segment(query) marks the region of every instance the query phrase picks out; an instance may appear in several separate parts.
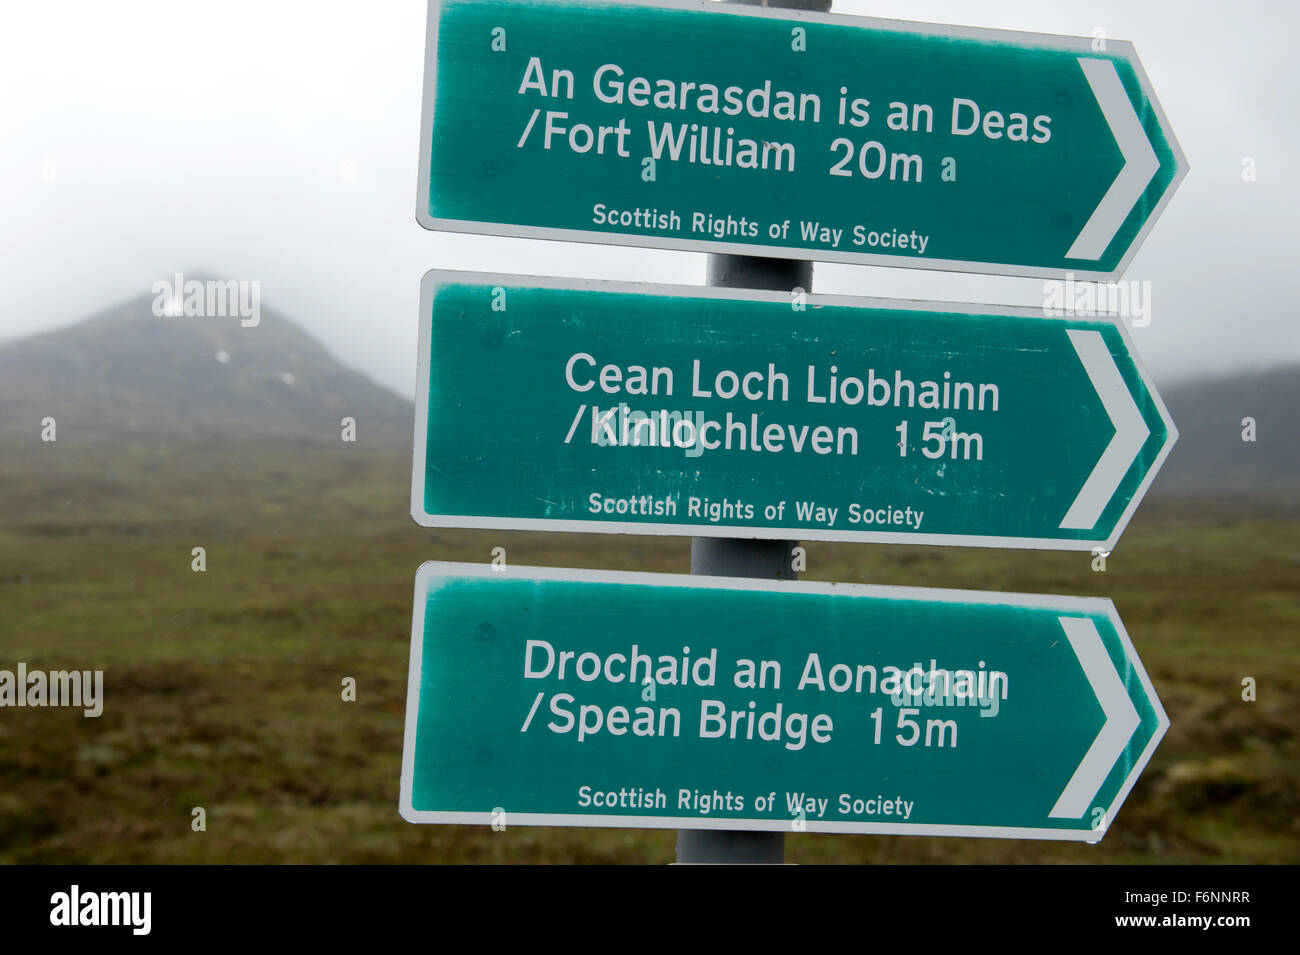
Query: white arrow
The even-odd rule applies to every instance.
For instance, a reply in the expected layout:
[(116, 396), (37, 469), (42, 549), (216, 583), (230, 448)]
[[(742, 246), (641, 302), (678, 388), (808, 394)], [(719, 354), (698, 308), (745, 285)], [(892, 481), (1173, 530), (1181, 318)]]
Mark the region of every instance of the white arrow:
[(1100, 517), (1150, 433), (1100, 333), (1092, 330), (1068, 329), (1067, 334), (1115, 429), (1115, 433), (1059, 525), (1071, 529), (1092, 529)]
[(1104, 646), (1094, 623), (1089, 618), (1073, 617), (1058, 617), (1059, 621), (1103, 710), (1106, 721), (1049, 814), (1050, 818), (1081, 819), (1122, 753), (1140, 722), (1136, 709), (1128, 695)]
[(1160, 164), (1111, 60), (1079, 57), (1080, 65), (1126, 162), (1066, 254), (1067, 258), (1099, 260), (1158, 169)]

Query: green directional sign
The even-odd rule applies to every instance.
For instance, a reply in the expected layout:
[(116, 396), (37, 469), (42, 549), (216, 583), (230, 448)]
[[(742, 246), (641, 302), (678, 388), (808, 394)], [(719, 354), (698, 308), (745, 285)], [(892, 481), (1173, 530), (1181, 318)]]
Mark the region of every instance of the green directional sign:
[(1044, 315), (1038, 311), (845, 298), (790, 293), (625, 284), (434, 271), (423, 280), (412, 489), (412, 517), (427, 526), (1111, 550), (1177, 435), (1120, 322)]
[(1075, 38), (828, 15), (690, 0), (532, 0), (430, 0), (416, 219), (431, 229), (882, 265), (1039, 276), (1115, 277), (1125, 268), (1188, 167), (1130, 43), (1096, 38)]
[(428, 563), (417, 574), (400, 806), (411, 822), (779, 830), (1100, 840), (1169, 724), (1110, 600), (690, 576)]

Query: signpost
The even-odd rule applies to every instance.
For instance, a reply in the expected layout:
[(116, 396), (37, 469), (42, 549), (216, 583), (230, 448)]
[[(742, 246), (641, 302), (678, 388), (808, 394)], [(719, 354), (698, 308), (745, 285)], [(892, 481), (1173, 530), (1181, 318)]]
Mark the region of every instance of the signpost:
[(1169, 724), (1110, 600), (712, 577), (427, 563), (417, 575), (401, 790), (401, 814), (411, 822), (844, 832), (1007, 837), (1099, 841)]
[(400, 812), (411, 822), (676, 827), (679, 861), (781, 861), (786, 830), (1100, 840), (1169, 722), (1109, 600), (793, 582), (788, 558), (793, 539), (1111, 550), (1178, 436), (1120, 322), (1014, 308), (810, 296), (812, 260), (1088, 280), (1121, 275), (1188, 168), (1130, 43), (827, 15), (829, 0), (769, 0), (745, 7), (694, 0), (430, 0), (416, 219), (430, 229), (711, 252), (708, 289), (434, 271), (422, 283), (411, 515), (423, 526), (692, 535), (692, 576), (425, 563), (417, 575)]
[(1131, 45), (1123, 41), (1060, 37), (682, 0), (535, 0), (432, 0), (429, 12), (417, 219), (431, 229), (827, 261), (1034, 276), (1116, 277), (1123, 271), (1188, 167)]
[(1053, 318), (1025, 309), (796, 295), (786, 292), (640, 285), (434, 271), (425, 276), (422, 291), (412, 513), (425, 526), (1050, 548), (1111, 550), (1176, 438), (1176, 429), (1137, 359), (1122, 324), (1108, 319)]

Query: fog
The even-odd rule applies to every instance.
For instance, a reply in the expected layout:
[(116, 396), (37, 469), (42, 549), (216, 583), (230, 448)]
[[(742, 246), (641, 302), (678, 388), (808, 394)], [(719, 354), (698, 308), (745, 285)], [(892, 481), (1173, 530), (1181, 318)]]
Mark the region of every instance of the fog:
[[(705, 255), (426, 232), (414, 220), (425, 14), (424, 0), (372, 2), (48, 2), (7, 5), (0, 28), (0, 341), (64, 325), (123, 299), (139, 296), (178, 270), (260, 282), (262, 306), (283, 310), (326, 344), (341, 360), (404, 394), (412, 394), (419, 279), (431, 267), (702, 284)], [(1300, 193), (1294, 182), (1298, 80), (1291, 40), (1300, 30), (1300, 7), (1285, 2), (969, 2), (836, 0), (833, 12), (1042, 32), (1131, 40), (1192, 168), (1124, 277), (1151, 282), (1150, 324), (1132, 331), (1143, 360), (1161, 382), (1300, 360), (1300, 339), (1291, 299)], [(818, 265), (814, 289), (823, 292), (1038, 306), (1044, 302), (1042, 281), (843, 265)], [(1245, 160), (1253, 160), (1255, 181), (1242, 180)]]

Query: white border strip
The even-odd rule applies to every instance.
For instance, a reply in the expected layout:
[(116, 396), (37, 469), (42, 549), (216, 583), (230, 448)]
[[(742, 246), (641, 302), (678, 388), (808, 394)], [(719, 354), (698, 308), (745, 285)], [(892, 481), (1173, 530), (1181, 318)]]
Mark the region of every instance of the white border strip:
[(573, 519), (504, 518), (484, 515), (433, 515), (424, 511), (424, 485), (430, 388), (433, 296), (442, 283), (617, 293), (789, 304), (785, 292), (488, 273), (430, 270), (421, 282), (415, 425), (412, 466), (411, 513), (416, 523), (424, 527), (584, 533), (599, 533), (904, 544), (1088, 551), (1098, 547), (1112, 552), (1179, 435), (1122, 321), (1110, 316), (1068, 318), (1044, 316), (1042, 310), (1016, 306), (980, 305), (812, 294), (807, 297), (812, 307), (823, 306), (938, 312), (957, 315), (1026, 317), (1088, 325), (1108, 325), (1117, 328), (1129, 355), (1166, 428), (1168, 438), (1108, 537), (1042, 538), (952, 534), (914, 534), (787, 527), (775, 528), (644, 522), (592, 521)]
[[(454, 4), (457, 0), (429, 0), (418, 168), (416, 221), (428, 230), (634, 247), (783, 258), (888, 267), (1027, 277), (1111, 280), (1123, 275), (1189, 170), (1188, 163), (1131, 42), (1108, 39), (1110, 56), (1119, 55), (1130, 64), (1175, 159), (1175, 174), (1113, 271), (1088, 269), (1086, 262), (1054, 268), (813, 249), (543, 227), (442, 218), (429, 215), (432, 143), (436, 94), (436, 59), (439, 14), (443, 3)], [(829, 24), (835, 26), (945, 38), (961, 38), (1097, 56), (1089, 38), (819, 13), (714, 2), (710, 0), (618, 0), (610, 5), (636, 6)]]
[[(1110, 599), (912, 587), (722, 577), (510, 565), (502, 571), (485, 564), (426, 562), (416, 571), (411, 650), (399, 801), (399, 815), (411, 823), (492, 825), (492, 812), (446, 812), (413, 808), (414, 750), (417, 736), (423, 654), (423, 624), (431, 581), (444, 578), (514, 579), (832, 595), (854, 598), (1008, 606), (1041, 609), (1065, 614), (1105, 616), (1111, 623), (1158, 719), (1155, 731), (1107, 810), (1102, 825), (1096, 829), (938, 825), (899, 823), (806, 821), (803, 831), (816, 832), (1034, 839), (1099, 842), (1167, 730), (1170, 722)], [(789, 821), (699, 817), (522, 813), (510, 812), (511, 824), (608, 828), (662, 828), (752, 831), (792, 831)]]

